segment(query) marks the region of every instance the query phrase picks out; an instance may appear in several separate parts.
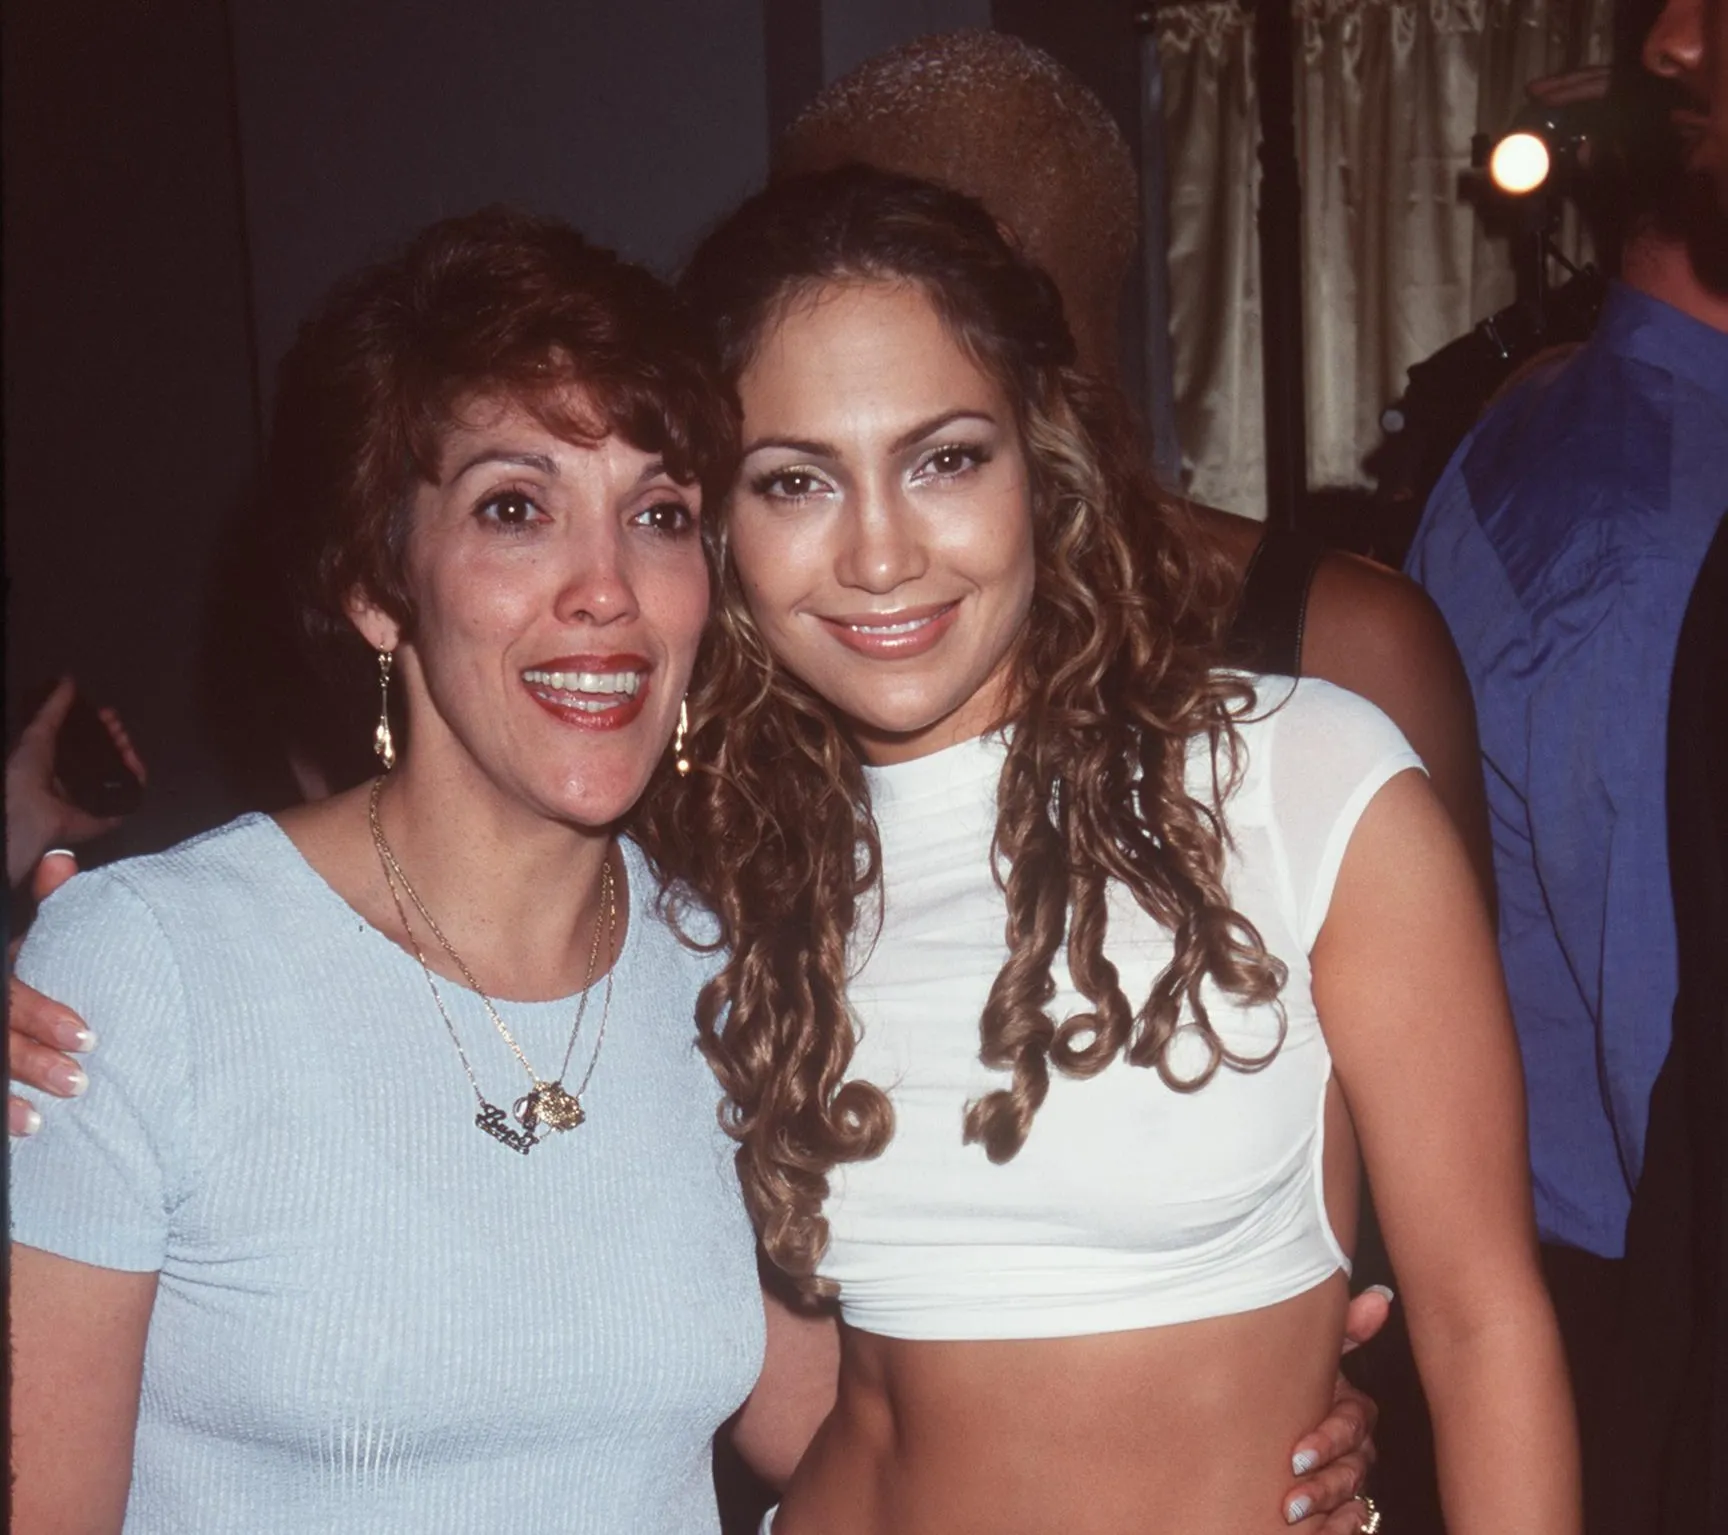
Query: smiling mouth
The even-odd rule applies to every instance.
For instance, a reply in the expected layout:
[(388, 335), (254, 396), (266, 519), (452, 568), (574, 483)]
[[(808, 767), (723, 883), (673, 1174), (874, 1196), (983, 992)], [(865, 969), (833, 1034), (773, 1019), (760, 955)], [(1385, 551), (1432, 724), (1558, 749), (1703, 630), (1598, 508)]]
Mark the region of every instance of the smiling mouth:
[(557, 670), (530, 668), (520, 674), (538, 701), (557, 709), (597, 716), (625, 709), (637, 700), (645, 680), (645, 673), (632, 669), (595, 671)]
[(937, 643), (952, 625), (959, 608), (958, 600), (889, 614), (824, 617), (822, 621), (842, 644), (864, 655), (892, 659), (921, 655)]

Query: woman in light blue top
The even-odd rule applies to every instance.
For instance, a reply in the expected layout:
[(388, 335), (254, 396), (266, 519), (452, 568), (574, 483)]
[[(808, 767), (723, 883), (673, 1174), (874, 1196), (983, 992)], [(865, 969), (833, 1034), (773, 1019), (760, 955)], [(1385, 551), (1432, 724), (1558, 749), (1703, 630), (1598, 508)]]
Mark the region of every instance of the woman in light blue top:
[(758, 1381), (765, 1335), (752, 1238), (689, 1019), (712, 959), (679, 943), (657, 913), (654, 875), (617, 827), (667, 757), (709, 605), (704, 516), (724, 484), (735, 429), (697, 338), (683, 327), (663, 286), (555, 223), (492, 211), (434, 226), (397, 259), (340, 287), (301, 335), (280, 380), (268, 505), (312, 624), (388, 685), (378, 747), (397, 763), (378, 783), (278, 817), (249, 816), (170, 851), (83, 875), (44, 905), (20, 974), (76, 1007), (102, 1037), (82, 1102), (56, 1106), (11, 1169), (14, 1513), (18, 1530), (409, 1531), (500, 1526), (527, 1532), (715, 1532), (711, 1438)]

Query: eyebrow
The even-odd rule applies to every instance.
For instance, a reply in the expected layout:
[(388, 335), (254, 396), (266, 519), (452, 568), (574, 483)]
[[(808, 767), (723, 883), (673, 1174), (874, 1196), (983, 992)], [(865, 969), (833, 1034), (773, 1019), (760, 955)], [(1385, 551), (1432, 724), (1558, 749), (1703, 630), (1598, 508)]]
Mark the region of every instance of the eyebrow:
[(548, 455), (531, 452), (521, 452), (498, 448), (486, 448), (459, 465), (449, 477), (452, 482), (479, 467), (488, 464), (504, 464), (532, 469), (552, 478), (558, 477), (559, 472), (555, 461)]
[[(987, 423), (993, 427), (997, 424), (994, 416), (982, 409), (963, 408), (942, 413), (915, 424), (896, 438), (889, 446), (890, 453), (899, 453), (959, 420), (974, 419)], [(753, 440), (743, 451), (746, 457), (767, 448), (787, 449), (805, 456), (823, 458), (837, 458), (841, 456), (835, 445), (820, 440), (770, 437)]]
[[(474, 455), (458, 467), (449, 478), (449, 484), (477, 468), (489, 464), (502, 464), (532, 469), (550, 478), (560, 478), (557, 462), (549, 455), (528, 451), (516, 451), (499, 448), (488, 448)], [(631, 488), (633, 490), (654, 479), (669, 473), (663, 457), (656, 455), (645, 463)]]

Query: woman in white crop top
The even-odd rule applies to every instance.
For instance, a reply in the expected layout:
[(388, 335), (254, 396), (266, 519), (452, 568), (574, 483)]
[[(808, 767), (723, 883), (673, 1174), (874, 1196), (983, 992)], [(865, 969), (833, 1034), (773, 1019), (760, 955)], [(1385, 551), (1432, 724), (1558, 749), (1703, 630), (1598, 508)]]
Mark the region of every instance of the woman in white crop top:
[(1345, 1296), (1360, 1148), (1375, 1188), (1435, 1421), (1448, 1526), (1458, 1532), (1577, 1530), (1576, 1454), (1561, 1353), (1535, 1261), (1518, 1061), (1488, 924), (1465, 856), (1406, 744), (1372, 706), (1323, 684), (1268, 684), (1215, 667), (1223, 586), (1168, 499), (1141, 482), (1116, 402), (1076, 372), (1055, 292), (972, 202), (936, 188), (856, 167), (777, 185), (744, 206), (697, 251), (683, 289), (714, 327), (744, 408), (744, 465), (726, 516), (730, 559), (714, 651), (691, 699), (698, 771), (662, 836), (720, 912), (731, 954), (698, 1009), (706, 1046), (726, 1088), (741, 1174), (768, 1255), (807, 1293), (835, 1297), (842, 1322), (840, 1398), (786, 1492), (775, 1535), (1111, 1535), (1274, 1531), (1285, 1445), (1326, 1403)]

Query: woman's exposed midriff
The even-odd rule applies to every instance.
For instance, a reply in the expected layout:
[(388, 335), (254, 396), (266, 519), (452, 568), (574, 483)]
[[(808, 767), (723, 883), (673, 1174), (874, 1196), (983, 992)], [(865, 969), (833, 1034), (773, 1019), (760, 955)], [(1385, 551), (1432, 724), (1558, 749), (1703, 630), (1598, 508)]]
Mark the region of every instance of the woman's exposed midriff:
[(1290, 1446), (1323, 1414), (1331, 1397), (1347, 1293), (1341, 1272), (1293, 1299), (1238, 1315), (1133, 1331), (1050, 1339), (943, 1342), (896, 1340), (843, 1327), (839, 1399), (788, 1488), (774, 1524), (775, 1535), (1161, 1535), (1270, 1535), (1287, 1529), (1279, 1501), (1290, 1480)]

